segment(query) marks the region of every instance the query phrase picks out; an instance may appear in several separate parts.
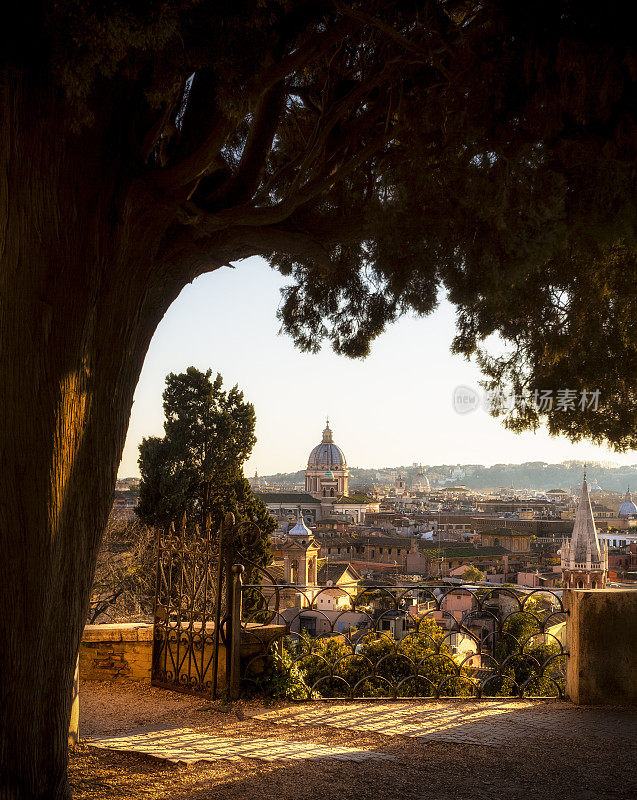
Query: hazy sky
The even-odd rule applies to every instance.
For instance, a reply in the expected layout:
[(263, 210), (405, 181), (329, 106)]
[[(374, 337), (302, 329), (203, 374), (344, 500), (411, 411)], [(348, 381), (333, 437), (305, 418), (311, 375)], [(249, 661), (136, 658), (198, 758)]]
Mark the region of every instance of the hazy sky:
[(278, 335), (279, 324), (276, 315), (284, 279), (256, 257), (241, 263), (234, 269), (224, 269), (202, 277), (186, 288), (170, 309), (155, 334), (137, 387), (128, 436), (119, 472), (120, 477), (138, 475), (138, 446), (143, 436), (163, 434), (162, 394), (166, 374), (193, 366), (221, 373), (227, 388), (237, 383), (256, 410), (258, 442), (245, 468), (246, 475), (296, 471), (305, 467), (310, 449), (319, 442), (328, 413), (336, 444), (341, 445), (350, 466), (373, 467), (406, 465), (415, 462), (433, 464), (521, 462), (539, 460), (555, 462), (571, 459), (637, 464), (637, 451), (621, 455), (589, 444), (575, 444), (540, 433), (517, 435), (507, 431), (481, 408), (464, 416), (453, 411), (453, 389), (460, 384), (478, 389), (479, 372), (475, 366), (448, 352), (454, 329), (454, 309), (445, 302), (427, 319), (405, 318), (389, 328), (374, 344), (371, 355), (364, 361), (353, 361), (336, 355), (327, 346), (317, 355), (299, 353), (286, 335)]

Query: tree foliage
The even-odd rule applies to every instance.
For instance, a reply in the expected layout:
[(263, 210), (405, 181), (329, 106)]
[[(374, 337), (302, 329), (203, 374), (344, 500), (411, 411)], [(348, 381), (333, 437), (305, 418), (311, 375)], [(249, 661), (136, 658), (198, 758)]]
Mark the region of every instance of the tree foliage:
[[(224, 391), (221, 374), (212, 381), (210, 369), (204, 373), (191, 366), (184, 373), (167, 375), (164, 395), (164, 437), (146, 437), (140, 445), (140, 495), (137, 514), (147, 524), (165, 526), (182, 518), (184, 514), (191, 524), (199, 523), (206, 515), (210, 518), (213, 528), (218, 529), (228, 511), (233, 513), (240, 529), (242, 523), (252, 523), (258, 527), (261, 535), (249, 537), (248, 551), (251, 559), (260, 564), (266, 564), (270, 558), (269, 535), (276, 525), (263, 502), (256, 498), (243, 474), (242, 466), (255, 444), (255, 415), (253, 405), (246, 402), (237, 386)], [(238, 541), (233, 544), (239, 549), (242, 543)]]
[(155, 592), (156, 560), (154, 531), (138, 520), (119, 525), (110, 520), (103, 538), (91, 591), (89, 612), (86, 624), (140, 620), (148, 621), (152, 619)]
[(305, 633), (286, 640), (282, 655), (272, 664), (269, 672), (258, 682), (270, 696), (300, 699), (310, 697), (348, 697), (352, 691), (356, 697), (391, 697), (394, 691), (400, 696), (433, 696), (440, 686), (444, 696), (470, 696), (471, 690), (467, 669), (461, 668), (459, 676), (448, 646), (444, 641), (445, 633), (434, 620), (422, 618), (417, 629), (411, 631), (398, 643), (391, 636), (375, 632), (365, 635), (355, 647), (341, 637), (313, 638)]
[[(444, 291), (459, 310), (454, 352), (477, 358), (490, 387), (512, 388), (519, 399), (505, 423), (517, 431), (547, 421), (551, 433), (609, 442), (619, 450), (636, 445), (635, 188), (637, 54), (623, 3), (513, 2), (457, 0), (292, 2), (288, 0), (171, 3), (161, 0), (134, 6), (90, 0), (66, 0), (41, 12), (29, 11), (27, 25), (14, 27), (2, 57), (5, 67), (20, 70), (29, 59), (29, 82), (54, 97), (58, 123), (70, 138), (95, 131), (124, 192), (135, 186), (141, 204), (156, 203), (158, 224), (149, 245), (154, 273), (184, 283), (201, 273), (257, 253), (290, 278), (280, 310), (282, 326), (302, 349), (314, 350), (327, 338), (338, 352), (361, 357), (389, 322), (406, 313), (429, 314)], [(599, 413), (577, 408), (535, 410), (527, 401), (536, 389), (601, 390)], [(490, 353), (491, 336), (501, 338), (507, 354)]]
[(511, 614), (505, 621), (495, 649), (495, 658), (501, 666), (502, 677), (488, 682), (488, 694), (494, 693), (500, 696), (509, 696), (516, 693), (515, 683), (520, 688), (527, 682), (524, 693), (529, 696), (556, 696), (559, 684), (564, 691), (565, 685), (564, 669), (565, 665), (565, 657), (559, 657), (563, 649), (554, 637), (542, 632), (541, 618), (547, 614), (542, 609), (541, 603), (533, 597), (524, 603), (524, 611)]
[(467, 582), (478, 582), (484, 580), (484, 573), (475, 566), (471, 565), (464, 570), (462, 577), (463, 580)]

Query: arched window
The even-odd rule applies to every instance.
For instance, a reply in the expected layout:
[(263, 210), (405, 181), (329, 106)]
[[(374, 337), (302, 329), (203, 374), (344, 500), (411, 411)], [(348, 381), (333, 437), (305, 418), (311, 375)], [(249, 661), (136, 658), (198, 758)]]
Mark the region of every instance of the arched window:
[(581, 580), (577, 582), (577, 588), (581, 589), (584, 588), (583, 581), (581, 581)]
[(334, 490), (333, 486), (330, 490), (330, 496), (333, 497), (334, 495)]

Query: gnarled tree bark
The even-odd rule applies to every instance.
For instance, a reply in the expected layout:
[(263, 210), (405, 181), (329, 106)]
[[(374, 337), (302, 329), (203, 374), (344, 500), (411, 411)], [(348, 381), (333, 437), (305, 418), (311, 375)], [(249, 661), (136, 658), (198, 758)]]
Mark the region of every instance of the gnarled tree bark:
[(107, 143), (89, 137), (55, 136), (54, 106), (43, 96), (35, 98), (17, 81), (2, 88), (3, 139), (0, 145), (0, 550), (3, 562), (0, 623), (0, 798), (68, 798), (66, 736), (68, 729), (74, 664), (86, 615), (88, 598), (99, 542), (108, 517), (135, 388), (149, 342), (162, 315), (189, 277), (181, 269), (170, 270), (153, 250), (170, 218), (170, 209), (144, 199), (143, 190), (133, 182), (121, 183), (117, 162), (104, 157)]
[[(66, 746), (73, 674), (101, 535), (107, 521), (135, 389), (150, 340), (165, 311), (186, 284), (200, 274), (245, 257), (282, 250), (308, 256), (329, 270), (330, 232), (289, 223), (290, 213), (324, 189), (325, 177), (310, 164), (293, 184), (292, 196), (268, 211), (248, 201), (259, 183), (284, 103), (283, 85), (266, 82), (241, 164), (206, 212), (190, 200), (201, 182), (223, 162), (220, 152), (233, 125), (214, 104), (203, 104), (210, 119), (198, 117), (181, 130), (182, 144), (165, 163), (161, 151), (167, 113), (139, 140), (135, 127), (138, 98), (106, 85), (102, 99), (91, 107), (92, 118), (68, 125), (57, 90), (20, 69), (3, 71), (0, 84), (0, 548), (6, 569), (0, 587), (0, 798), (63, 798), (68, 796)], [(206, 93), (205, 73), (193, 84), (192, 107), (197, 112), (197, 92)], [(344, 171), (324, 164), (330, 186)], [(347, 235), (360, 234), (359, 225), (350, 220)]]

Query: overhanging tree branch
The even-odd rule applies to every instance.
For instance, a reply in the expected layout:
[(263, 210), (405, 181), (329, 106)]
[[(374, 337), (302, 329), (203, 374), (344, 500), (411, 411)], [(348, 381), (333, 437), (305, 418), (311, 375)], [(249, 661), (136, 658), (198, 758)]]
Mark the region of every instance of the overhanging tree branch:
[(168, 162), (168, 167), (155, 172), (154, 179), (155, 185), (170, 192), (177, 192), (187, 186), (191, 194), (201, 178), (211, 166), (220, 153), (233, 127), (233, 122), (228, 113), (221, 108), (218, 102), (217, 77), (212, 70), (200, 70), (193, 77), (181, 121), (174, 120), (178, 131), (174, 136), (178, 143), (174, 148), (175, 152)]
[[(223, 207), (245, 202), (253, 195), (258, 186), (265, 168), (265, 163), (278, 127), (287, 94), (285, 83), (281, 81), (264, 92), (257, 106), (250, 130), (238, 168), (233, 176), (214, 197), (214, 204)], [(207, 198), (209, 202), (213, 198)]]

